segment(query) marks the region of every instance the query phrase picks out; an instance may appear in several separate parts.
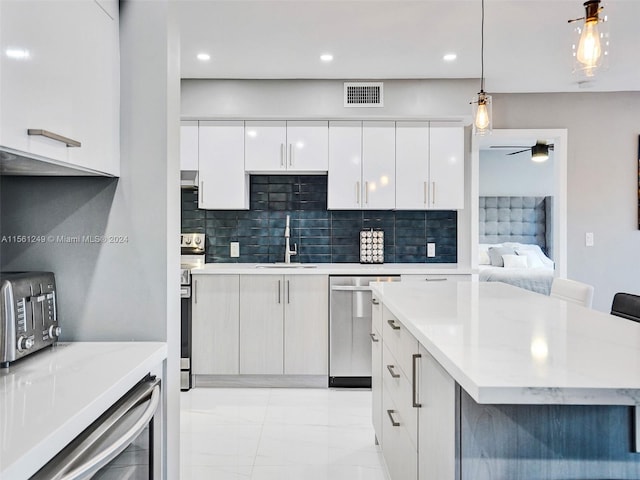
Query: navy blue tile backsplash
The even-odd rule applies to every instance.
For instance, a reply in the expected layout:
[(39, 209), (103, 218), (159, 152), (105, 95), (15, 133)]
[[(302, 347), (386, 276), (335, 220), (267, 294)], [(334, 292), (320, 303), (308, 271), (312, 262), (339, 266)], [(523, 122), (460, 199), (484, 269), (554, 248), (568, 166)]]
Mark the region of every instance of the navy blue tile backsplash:
[[(284, 260), (284, 231), (286, 214), (291, 216), (291, 244), (297, 243), (299, 255), (292, 257), (292, 261), (307, 263), (359, 263), (359, 231), (364, 228), (382, 229), (385, 233), (385, 263), (457, 263), (457, 211), (327, 211), (327, 177), (319, 175), (253, 175), (250, 179), (250, 211), (201, 210), (197, 208), (197, 190), (181, 190), (182, 232), (206, 233), (206, 262), (235, 262), (256, 263), (279, 262)], [(231, 258), (229, 243), (233, 241), (240, 242), (240, 258)], [(430, 259), (426, 256), (426, 242), (436, 242), (436, 256)]]

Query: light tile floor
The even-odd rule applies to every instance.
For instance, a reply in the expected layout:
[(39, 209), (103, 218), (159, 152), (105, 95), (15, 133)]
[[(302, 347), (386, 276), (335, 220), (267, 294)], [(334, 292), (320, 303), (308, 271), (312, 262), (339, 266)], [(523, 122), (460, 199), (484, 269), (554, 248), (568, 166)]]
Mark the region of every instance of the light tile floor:
[(374, 442), (374, 433), (371, 423), (371, 392), (366, 390), (334, 389), (227, 389), (199, 388), (181, 393), (181, 480), (388, 480), (379, 448)]

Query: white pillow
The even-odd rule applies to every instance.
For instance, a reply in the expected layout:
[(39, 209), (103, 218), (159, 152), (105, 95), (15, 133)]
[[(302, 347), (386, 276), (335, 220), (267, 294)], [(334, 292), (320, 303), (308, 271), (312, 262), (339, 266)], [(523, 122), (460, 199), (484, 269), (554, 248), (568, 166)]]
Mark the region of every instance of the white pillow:
[(516, 253), (523, 255), (526, 254), (523, 252), (533, 253), (541, 262), (545, 267), (549, 267), (553, 268), (554, 262), (544, 254), (539, 246), (534, 244), (523, 244), (516, 248)]
[(502, 255), (504, 263), (504, 268), (528, 268), (527, 257), (523, 256), (515, 255)]
[(532, 250), (528, 250), (516, 249), (516, 253), (521, 256), (527, 259), (527, 263), (529, 268), (545, 268), (543, 263), (536, 252)]
[(484, 250), (480, 250), (479, 253), (478, 260), (478, 264), (481, 265), (489, 265), (491, 264), (489, 254), (488, 256), (488, 251)]

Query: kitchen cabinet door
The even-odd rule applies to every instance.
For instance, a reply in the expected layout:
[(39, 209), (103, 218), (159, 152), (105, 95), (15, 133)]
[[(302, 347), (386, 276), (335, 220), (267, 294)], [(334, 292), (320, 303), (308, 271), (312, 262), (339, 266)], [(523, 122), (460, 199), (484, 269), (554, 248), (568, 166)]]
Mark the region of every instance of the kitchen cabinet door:
[(329, 125), (329, 163), (327, 205), (327, 209), (362, 209), (362, 121), (331, 121)]
[(430, 126), (430, 209), (445, 210), (464, 209), (464, 128), (460, 126), (452, 126), (431, 121)]
[(247, 172), (258, 172), (262, 173), (286, 171), (287, 166), (286, 149), (286, 121), (245, 121), (245, 154), (244, 165)]
[(415, 210), (424, 210), (428, 208), (429, 164), (429, 122), (396, 122), (396, 209)]
[[(0, 144), (5, 150), (16, 151), (25, 156), (64, 165), (75, 166), (79, 169), (119, 176), (119, 57), (118, 16), (112, 17), (95, 2), (0, 2), (0, 30), (2, 34), (2, 54), (0, 68), (0, 133)], [(65, 142), (38, 135), (28, 135), (28, 129), (44, 130), (81, 143), (70, 148)]]
[(458, 478), (456, 474), (457, 451), (456, 436), (456, 412), (458, 408), (459, 402), (455, 381), (444, 369), (424, 348), (419, 346), (420, 357), (418, 400), (421, 406), (418, 410), (419, 435), (418, 440), (419, 449), (418, 456), (418, 464), (419, 480), (437, 480)]
[(324, 275), (284, 275), (284, 282), (284, 373), (300, 375), (328, 375), (328, 277)]
[(240, 374), (283, 374), (283, 344), (284, 286), (283, 275), (242, 275), (240, 279)]
[(364, 209), (382, 210), (395, 208), (395, 121), (364, 121), (362, 128), (362, 166), (363, 200), (362, 205)]
[(199, 159), (198, 174), (199, 184), (198, 207), (202, 209), (249, 209), (249, 176), (245, 173), (243, 161), (244, 155), (244, 125), (242, 121), (201, 121), (199, 127), (199, 140), (198, 155)]
[(239, 294), (239, 275), (194, 275), (192, 289), (192, 370), (194, 375), (239, 374), (239, 307), (240, 303)]
[(372, 300), (372, 326), (371, 330), (372, 360), (372, 419), (375, 433), (378, 444), (382, 445), (383, 441), (382, 432), (383, 431), (382, 424), (383, 420), (382, 409), (382, 353), (383, 345), (381, 332), (382, 316), (382, 306), (377, 298), (374, 296)]
[(198, 121), (182, 121), (180, 129), (180, 170), (185, 171), (198, 171), (198, 152), (199, 148), (198, 129)]
[(286, 154), (287, 158), (286, 169), (293, 172), (304, 172), (311, 173), (326, 172), (328, 169), (328, 121), (287, 121), (287, 127), (286, 131), (287, 141), (287, 147)]

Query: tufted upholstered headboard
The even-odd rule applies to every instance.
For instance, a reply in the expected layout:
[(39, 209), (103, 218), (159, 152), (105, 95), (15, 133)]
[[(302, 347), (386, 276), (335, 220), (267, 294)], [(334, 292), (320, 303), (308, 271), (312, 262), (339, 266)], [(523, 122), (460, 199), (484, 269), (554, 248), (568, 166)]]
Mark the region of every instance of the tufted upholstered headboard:
[(550, 248), (552, 244), (551, 227), (552, 223), (550, 217), (552, 197), (514, 196), (510, 197), (494, 196), (480, 196), (479, 201), (479, 242), (490, 244), (508, 242), (514, 242), (526, 244), (537, 244), (551, 258)]

